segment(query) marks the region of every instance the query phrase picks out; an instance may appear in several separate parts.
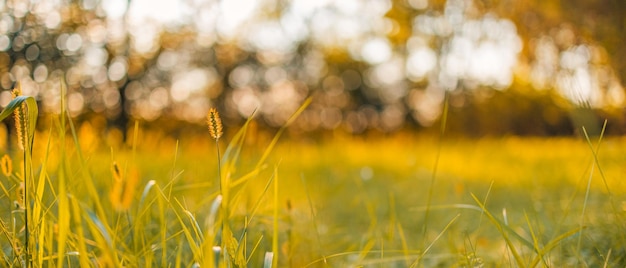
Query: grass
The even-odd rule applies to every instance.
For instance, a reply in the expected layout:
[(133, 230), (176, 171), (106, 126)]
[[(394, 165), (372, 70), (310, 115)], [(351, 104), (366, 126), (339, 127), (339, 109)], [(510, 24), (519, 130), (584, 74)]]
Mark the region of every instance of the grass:
[[(288, 139), (281, 135), (296, 118), (299, 111), (274, 136), (255, 132), (252, 120), (218, 138), (211, 137), (208, 128), (204, 136), (167, 137), (156, 131), (145, 131), (138, 122), (130, 131), (128, 143), (117, 143), (102, 137), (89, 123), (78, 126), (64, 113), (40, 117), (49, 128), (35, 133), (34, 124), (26, 129), (26, 137), (36, 137), (25, 149), (10, 152), (2, 163), (4, 170), (10, 163), (14, 170), (0, 175), (0, 262), (2, 266), (113, 267), (339, 267), (354, 266), (377, 267), (502, 267), (622, 266), (626, 265), (626, 226), (623, 220), (626, 205), (626, 186), (623, 181), (626, 139), (618, 137), (602, 138), (530, 138), (508, 137), (477, 139), (426, 136), (410, 133), (388, 135), (350, 136), (334, 133), (332, 138), (304, 137)], [(29, 124), (37, 118), (33, 98), (17, 97), (0, 116), (8, 117), (14, 109), (26, 103)], [(25, 194), (22, 200), (19, 193), (22, 181)]]

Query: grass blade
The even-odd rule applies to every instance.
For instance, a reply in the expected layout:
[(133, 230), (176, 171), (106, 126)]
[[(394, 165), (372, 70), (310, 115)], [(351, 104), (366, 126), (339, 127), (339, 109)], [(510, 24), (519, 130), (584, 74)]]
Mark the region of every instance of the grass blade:
[[(91, 264), (88, 257), (90, 254), (86, 246), (85, 238), (85, 234), (83, 228), (81, 213), (81, 210), (78, 202), (75, 198), (71, 197), (69, 200), (71, 205), (73, 218), (74, 227), (73, 230), (75, 230), (77, 239), (73, 242), (76, 244), (78, 252), (79, 258), (80, 267), (87, 267), (91, 266)], [(61, 261), (58, 262), (61, 263)]]
[(274, 260), (274, 253), (272, 252), (266, 252), (265, 255), (264, 259), (264, 263), (263, 267), (266, 268), (270, 268), (275, 267), (277, 266), (273, 266)]
[(435, 243), (435, 242), (439, 240), (444, 233), (450, 228), (455, 221), (459, 218), (461, 214), (457, 214), (453, 219), (449, 221), (447, 225), (444, 228), (430, 244), (424, 250), (420, 255), (410, 267), (417, 267), (417, 266), (423, 258), (425, 256)]
[(266, 148), (263, 153), (263, 154), (257, 164), (256, 169), (260, 168), (265, 162), (265, 161), (277, 143), (280, 137), (287, 127), (291, 125), (297, 118), (308, 106), (312, 102), (312, 98), (307, 98), (300, 107), (296, 110), (282, 127), (278, 131), (274, 136), (274, 137), (270, 143)]
[(65, 123), (66, 107), (66, 88), (61, 84), (61, 110), (59, 131), (58, 135), (60, 142), (59, 155), (60, 159), (58, 171), (58, 194), (57, 198), (58, 208), (58, 217), (59, 233), (57, 239), (57, 256), (58, 260), (57, 264), (57, 268), (60, 268), (64, 266), (63, 259), (65, 255), (65, 249), (68, 232), (70, 229), (70, 212), (68, 200), (68, 195), (66, 187), (66, 162), (65, 143), (66, 127)]
[(489, 212), (476, 196), (472, 192), (471, 196), (483, 211), (484, 213), (490, 220), (501, 234), (510, 250), (513, 255), (514, 259), (519, 267), (526, 267), (514, 244), (512, 242), (509, 237), (509, 234), (512, 234), (526, 245), (532, 249), (534, 249), (533, 244), (529, 242), (520, 236), (509, 227), (503, 224)]
[(422, 229), (422, 235), (423, 243), (425, 244), (427, 240), (426, 236), (428, 231), (428, 224), (429, 220), (430, 208), (432, 201), (433, 193), (439, 167), (439, 163), (441, 156), (441, 152), (443, 145), (443, 140), (446, 128), (448, 116), (449, 104), (449, 93), (446, 91), (444, 96), (442, 116), (441, 117), (441, 122), (436, 154), (432, 172), (430, 184), (428, 189), (428, 193), (426, 205), (426, 209), (424, 215), (424, 223)]
[(574, 229), (573, 229), (562, 234), (553, 239), (540, 250), (538, 250), (537, 254), (528, 267), (535, 267), (543, 258), (546, 254), (554, 248), (557, 247), (562, 240), (573, 235), (581, 232), (585, 227), (579, 227)]
[[(278, 257), (279, 241), (278, 237), (279, 233), (278, 220), (279, 215), (278, 210), (279, 206), (278, 201), (278, 178), (277, 171), (279, 167), (275, 166), (274, 173), (274, 197), (273, 199), (274, 203), (274, 207), (273, 215), (274, 213), (273, 223), (273, 227), (272, 250), (272, 255), (271, 261), (272, 267), (278, 267)], [(267, 259), (267, 253), (266, 256)]]

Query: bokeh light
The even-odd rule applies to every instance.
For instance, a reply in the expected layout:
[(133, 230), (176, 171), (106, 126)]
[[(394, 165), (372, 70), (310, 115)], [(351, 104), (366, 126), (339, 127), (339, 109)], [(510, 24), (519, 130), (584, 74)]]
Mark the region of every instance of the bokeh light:
[(388, 132), (412, 125), (428, 127), (438, 120), (445, 94), (455, 95), (454, 106), (472, 105), (467, 96), (491, 96), (485, 90), (506, 91), (511, 87), (526, 86), (538, 91), (554, 91), (575, 105), (582, 103), (596, 108), (624, 106), (625, 97), (619, 74), (613, 67), (607, 48), (583, 35), (574, 23), (557, 23), (544, 30), (526, 27), (519, 22), (519, 18), (530, 19), (532, 11), (519, 15), (470, 0), (448, 0), (440, 3), (426, 0), (266, 1), (146, 1), (82, 1), (77, 5), (55, 1), (22, 1), (8, 1), (1, 6), (0, 27), (0, 85), (7, 91), (19, 80), (27, 83), (46, 111), (56, 111), (60, 96), (53, 88), (61, 78), (67, 82), (70, 114), (77, 117), (90, 112), (106, 113), (108, 119), (128, 122), (133, 118), (150, 121), (167, 118), (199, 123), (208, 107), (218, 106), (229, 120), (248, 118), (254, 112), (269, 127), (281, 126), (308, 96), (313, 98), (313, 103), (297, 123), (300, 129), (308, 131), (341, 129), (353, 133), (362, 133), (370, 129)]

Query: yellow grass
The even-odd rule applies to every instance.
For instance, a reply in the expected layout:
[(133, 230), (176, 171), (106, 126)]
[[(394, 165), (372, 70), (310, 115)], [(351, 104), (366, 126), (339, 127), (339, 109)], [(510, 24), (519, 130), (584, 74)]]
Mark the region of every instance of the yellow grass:
[[(91, 121), (78, 127), (54, 114), (41, 119), (51, 121), (49, 129), (36, 133), (32, 159), (32, 175), (27, 176), (31, 200), (24, 205), (31, 208), (31, 266), (125, 265), (132, 267), (218, 266), (331, 267), (352, 265), (457, 266), (484, 264), (488, 266), (553, 266), (623, 264), (624, 236), (624, 223), (626, 186), (623, 181), (626, 138), (607, 137), (597, 145), (597, 164), (589, 145), (584, 138), (537, 138), (499, 137), (468, 139), (444, 136), (440, 148), (437, 137), (407, 133), (353, 136), (336, 133), (320, 137), (300, 134), (280, 139), (246, 125), (242, 130), (227, 129), (217, 143), (209, 133), (171, 138), (158, 131), (145, 131), (139, 122), (127, 136), (134, 137), (125, 143), (111, 135), (97, 131)], [(14, 151), (3, 162), (0, 198), (1, 261), (4, 266), (24, 263), (25, 212), (12, 206), (21, 181), (17, 171), (9, 172), (7, 162), (17, 166), (24, 160)], [(219, 174), (215, 146), (219, 146), (224, 153)], [(220, 175), (227, 182), (220, 192)], [(436, 159), (438, 164), (436, 177), (432, 180)], [(427, 221), (424, 211), (431, 211)], [(434, 196), (428, 201), (430, 190)]]

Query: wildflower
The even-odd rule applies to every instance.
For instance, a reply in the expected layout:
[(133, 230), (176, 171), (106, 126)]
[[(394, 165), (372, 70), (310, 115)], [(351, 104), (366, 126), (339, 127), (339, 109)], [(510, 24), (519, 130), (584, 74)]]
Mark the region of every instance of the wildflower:
[(217, 140), (222, 136), (223, 132), (223, 128), (221, 120), (219, 114), (215, 108), (211, 108), (207, 116), (207, 121), (210, 134), (213, 139)]
[(9, 156), (5, 154), (0, 161), (2, 172), (6, 177), (11, 176), (12, 172), (12, 161)]

